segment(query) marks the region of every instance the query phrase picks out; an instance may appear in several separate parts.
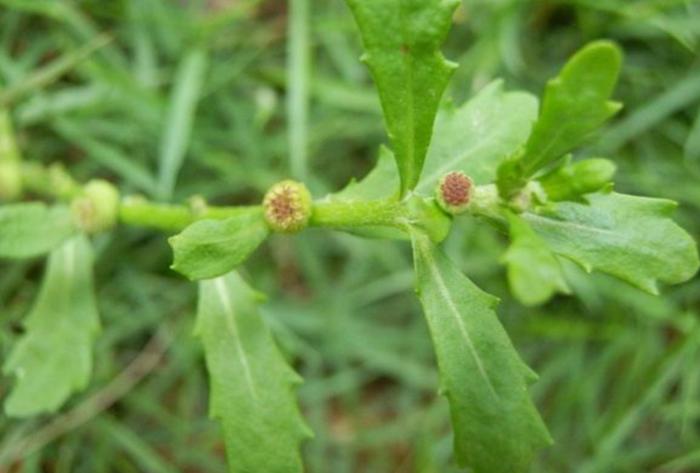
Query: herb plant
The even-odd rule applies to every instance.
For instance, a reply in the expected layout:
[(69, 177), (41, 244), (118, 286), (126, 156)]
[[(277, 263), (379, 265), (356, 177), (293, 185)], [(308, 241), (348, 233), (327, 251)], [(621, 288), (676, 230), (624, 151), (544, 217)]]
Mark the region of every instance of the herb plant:
[[(92, 371), (92, 349), (100, 327), (94, 287), (90, 236), (123, 225), (142, 226), (177, 234), (169, 239), (174, 255), (172, 268), (200, 285), (195, 332), (204, 348), (210, 379), (210, 413), (222, 426), (231, 471), (285, 473), (304, 471), (299, 446), (312, 435), (295, 400), (295, 387), (302, 381), (277, 345), (258, 308), (263, 298), (237, 270), (272, 233), (292, 234), (314, 226), (348, 232), (362, 237), (404, 240), (412, 245), (417, 293), (425, 313), (436, 354), (442, 392), (449, 402), (454, 432), (454, 450), (457, 463), (480, 473), (525, 472), (538, 451), (553, 442), (527, 390), (538, 377), (522, 360), (499, 321), (497, 311), (498, 299), (478, 288), (440, 248), (455, 219), (474, 218), (501, 229), (511, 240), (503, 259), (513, 295), (525, 305), (540, 305), (559, 293), (571, 293), (559, 263), (566, 258), (588, 271), (604, 272), (652, 294), (659, 294), (659, 284), (678, 284), (691, 278), (700, 266), (694, 240), (672, 220), (673, 201), (619, 194), (612, 189), (616, 165), (598, 156), (573, 155), (586, 139), (622, 108), (612, 98), (622, 62), (621, 50), (609, 41), (597, 41), (579, 50), (547, 85), (540, 103), (529, 93), (505, 91), (502, 81), (492, 82), (466, 103), (457, 106), (441, 99), (455, 67), (441, 52), (458, 0), (347, 0), (367, 51), (363, 57), (378, 87), (390, 146), (381, 148), (376, 166), (367, 176), (335, 193), (314, 199), (304, 183), (284, 179), (271, 187), (258, 206), (215, 207), (193, 197), (188, 206), (156, 202), (137, 196), (122, 197), (114, 185), (99, 179), (80, 185), (59, 165), (46, 167), (21, 160), (7, 110), (0, 110), (0, 194), (4, 200), (24, 200), (0, 206), (0, 257), (23, 259), (49, 254), (42, 288), (25, 323), (26, 331), (3, 364), (5, 373), (17, 379), (4, 404), (9, 416), (29, 417), (58, 410), (70, 396), (86, 387)], [(175, 182), (175, 170), (158, 192), (167, 198)], [(24, 195), (43, 196), (49, 203), (25, 201)], [(190, 60), (196, 65), (203, 60), (195, 54)]]

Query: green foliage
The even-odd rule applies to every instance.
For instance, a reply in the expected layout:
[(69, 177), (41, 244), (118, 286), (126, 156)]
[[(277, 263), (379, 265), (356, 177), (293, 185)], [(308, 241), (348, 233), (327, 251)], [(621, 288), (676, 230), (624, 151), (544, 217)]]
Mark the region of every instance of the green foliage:
[(560, 166), (538, 179), (548, 198), (554, 201), (570, 200), (575, 201), (582, 201), (584, 195), (600, 191), (612, 186), (612, 182), (616, 169), (615, 164), (609, 160), (600, 158), (593, 158), (580, 161), (572, 164), (567, 159)]
[(263, 217), (261, 207), (242, 210), (238, 215), (222, 220), (204, 220), (194, 223), (178, 235), (170, 238), (170, 243), (173, 249), (174, 257), (172, 268), (192, 280), (207, 279), (220, 276), (229, 272), (243, 262), (267, 237), (269, 233), (268, 227)]
[(159, 156), (159, 166), (158, 195), (164, 199), (169, 199), (172, 195), (179, 171), (184, 161), (191, 132), (193, 125), (197, 102), (201, 93), (208, 60), (206, 51), (198, 48), (194, 48), (183, 57), (178, 69), (172, 92), (167, 118), (164, 123)]
[(0, 257), (11, 258), (27, 258), (41, 255), (50, 251), (57, 247), (77, 231), (73, 223), (69, 208), (61, 205), (49, 207), (41, 203), (21, 203), (0, 207)]
[(22, 191), (22, 182), (20, 168), (20, 154), (16, 142), (12, 125), (9, 114), (5, 109), (0, 108), (0, 198), (7, 200), (13, 200), (20, 196)]
[(528, 394), (527, 386), (536, 377), (518, 355), (498, 319), (495, 310), (498, 300), (478, 288), (456, 268), (454, 264), (421, 233), (417, 231), (412, 235), (418, 293), (427, 318), (436, 352), (440, 371), (441, 391), (449, 400), (455, 433), (455, 451), (458, 462), (463, 466), (472, 466), (477, 473), (505, 473), (526, 472), (537, 450), (552, 443), (548, 432)]
[(92, 267), (93, 261), (92, 250), (85, 236), (76, 236), (51, 253), (41, 289), (33, 308), (24, 323), (26, 331), (14, 347), (3, 367), (4, 373), (16, 375), (16, 385), (5, 401), (5, 411), (9, 416), (28, 417), (43, 413), (52, 413), (61, 407), (71, 394), (84, 389), (88, 384), (92, 370), (92, 346), (100, 330), (100, 325), (94, 291)]
[(537, 305), (547, 301), (557, 292), (568, 294), (570, 291), (564, 278), (560, 264), (547, 245), (519, 215), (509, 213), (508, 218), (509, 223), (511, 244), (504, 256), (504, 261), (507, 265), (507, 272), (509, 284), (513, 295), (521, 302), (526, 305)]
[(386, 199), (394, 197), (398, 194), (399, 184), (399, 178), (394, 156), (390, 149), (381, 145), (379, 152), (377, 163), (367, 175), (359, 181), (353, 180), (343, 189), (336, 193), (329, 195), (329, 199), (343, 201), (358, 201), (367, 200)]
[(502, 195), (507, 196), (520, 189), (528, 179), (539, 170), (556, 161), (578, 146), (608, 119), (620, 110), (621, 104), (609, 100), (618, 79), (622, 60), (622, 54), (617, 46), (607, 41), (599, 41), (590, 44), (581, 50), (570, 59), (557, 77), (551, 80), (546, 87), (539, 117), (523, 150), (504, 163), (499, 170), (499, 187)]
[[(642, 259), (641, 275), (679, 280), (690, 276), (698, 258), (687, 236), (651, 204), (624, 218), (615, 212), (622, 201), (602, 205), (598, 191), (609, 192), (611, 163), (579, 157), (607, 156), (619, 167), (616, 186), (628, 193), (659, 195), (681, 202), (677, 219), (698, 235), (697, 101), (700, 95), (696, 60), (700, 11), (686, 2), (465, 0), (453, 19), (447, 56), (459, 62), (451, 92), (460, 106), (446, 102), (428, 128), (429, 106), (419, 109), (420, 127), (401, 127), (416, 107), (407, 97), (438, 104), (445, 67), (436, 44), (392, 56), (391, 42), (421, 29), (394, 30), (420, 9), (438, 14), (426, 22), (448, 28), (447, 2), (363, 2), (364, 11), (381, 15), (364, 20), (363, 37), (372, 25), (384, 79), (380, 104), (356, 58), (360, 48), (344, 1), (294, 2), (291, 11), (260, 1), (224, 2), (0, 0), (0, 102), (6, 103), (26, 162), (7, 173), (0, 165), (0, 180), (21, 174), (27, 198), (67, 201), (82, 191), (82, 182), (102, 176), (126, 192), (142, 193), (119, 202), (121, 227), (95, 237), (104, 333), (99, 344), (94, 396), (86, 397), (75, 410), (46, 422), (0, 420), (0, 470), (125, 472), (226, 471), (220, 426), (204, 418), (207, 389), (199, 338), (190, 337), (195, 290), (165, 268), (173, 255), (153, 229), (171, 233), (200, 220), (221, 221), (236, 213), (235, 203), (253, 204), (290, 169), (318, 195), (309, 225), (380, 238), (408, 238), (407, 228), (418, 228), (452, 297), (434, 303), (459, 302), (470, 334), (491, 327), (503, 324), (518, 350), (542, 377), (527, 389), (530, 370), (517, 371), (513, 346), (491, 345), (484, 359), (505, 360), (512, 377), (496, 376), (528, 404), (528, 389), (557, 443), (534, 454), (541, 427), (535, 418), (493, 412), (487, 423), (450, 422), (448, 406), (436, 393), (437, 375), (426, 326), (409, 294), (414, 277), (404, 243), (368, 241), (312, 229), (292, 238), (272, 238), (244, 270), (257, 285), (276, 296), (260, 309), (294, 367), (308, 380), (298, 391), (304, 417), (318, 435), (303, 446), (304, 469), (310, 473), (403, 471), (457, 473), (451, 442), (479, 428), (498, 440), (464, 461), (478, 473), (476, 460), (508, 450), (495, 470), (521, 467), (532, 456), (530, 471), (693, 471), (697, 470), (699, 349), (697, 278), (657, 299), (611, 276), (581, 274), (559, 249), (584, 248), (586, 260), (620, 269), (627, 255), (625, 274)], [(598, 139), (580, 143), (590, 116), (565, 130), (578, 143), (526, 177), (515, 165), (502, 199), (494, 183), (499, 164), (524, 155), (538, 104), (528, 93), (504, 91), (497, 78), (506, 77), (509, 90), (536, 90), (582, 42), (608, 36), (630, 53), (616, 95), (630, 111), (602, 129)], [(21, 339), (19, 317), (28, 311), (37, 265), (33, 261), (11, 263), (0, 273), (1, 349), (4, 357)], [(419, 184), (403, 198), (393, 154), (386, 148), (369, 176), (338, 194), (322, 196), (364, 169), (382, 137), (380, 105), (395, 119), (388, 133), (396, 155), (420, 156), (420, 145), (434, 128)], [(435, 207), (430, 172), (444, 166), (475, 178), (474, 201), (463, 216), (451, 218)], [(225, 390), (242, 376), (235, 346), (221, 329), (209, 338), (222, 349), (222, 408), (237, 428), (247, 412), (233, 417)], [(447, 329), (448, 353), (458, 393), (473, 392), (473, 361), (457, 334)], [(548, 298), (558, 262), (574, 297), (561, 297), (532, 311), (505, 296), (504, 271), (520, 275), (510, 291), (522, 302)], [(256, 462), (269, 461), (237, 431), (224, 437)], [(488, 297), (458, 275), (459, 266), (481, 287), (504, 297), (497, 320)], [(290, 399), (295, 376), (285, 372), (282, 382), (269, 384), (274, 399)], [(404, 86), (433, 63), (439, 72), (418, 91)], [(289, 439), (287, 452), (298, 471), (298, 438), (285, 431), (269, 440)], [(77, 179), (52, 179), (48, 160), (60, 160)], [(468, 403), (456, 396), (462, 415), (480, 413), (487, 397)], [(527, 430), (528, 421), (535, 435), (500, 439), (498, 428)], [(539, 147), (568, 145), (543, 127)], [(117, 408), (101, 414), (104, 399), (118, 400)], [(193, 194), (210, 205), (182, 205)], [(228, 266), (225, 243), (215, 251)], [(549, 124), (571, 123), (567, 116), (557, 116)], [(533, 216), (548, 222), (545, 231), (532, 221)], [(295, 410), (293, 432), (303, 431)], [(581, 71), (590, 76), (606, 68), (594, 67)], [(229, 468), (239, 472), (238, 451)], [(581, 228), (571, 214), (587, 216)], [(441, 327), (454, 320), (432, 317)], [(495, 263), (505, 252), (507, 268)], [(665, 237), (648, 227), (661, 224)], [(9, 379), (3, 380), (0, 391), (9, 392)], [(597, 108), (576, 102), (586, 113)], [(216, 255), (202, 258), (215, 267)]]
[(210, 414), (221, 423), (231, 472), (241, 472), (300, 473), (304, 471), (299, 448), (301, 442), (312, 435), (301, 416), (292, 388), (302, 380), (285, 361), (257, 308), (258, 296), (236, 272), (201, 283), (195, 333), (202, 340), (210, 379)]
[(487, 184), (495, 180), (497, 168), (505, 156), (513, 154), (527, 139), (537, 115), (537, 98), (525, 92), (508, 92), (504, 90), (503, 81), (497, 80), (484, 87), (475, 96), (458, 107), (449, 102), (441, 108), (436, 119), (435, 130), (422, 175), (417, 190), (422, 193), (431, 194), (440, 178), (446, 173), (455, 170), (462, 171), (473, 179), (476, 184)]
[(435, 118), (440, 100), (456, 65), (445, 60), (440, 49), (450, 27), (452, 15), (459, 2), (458, 0), (347, 0), (359, 27), (365, 48), (363, 59), (368, 65), (376, 82), (382, 104), (388, 134), (393, 146), (401, 179), (401, 195), (413, 189), (418, 181), (430, 142)]
[(589, 272), (596, 270), (610, 274), (653, 294), (658, 294), (657, 283), (676, 284), (690, 279), (698, 270), (698, 253), (696, 244), (690, 236), (670, 218), (677, 205), (671, 201), (610, 193), (589, 195), (590, 205), (565, 202), (554, 204), (538, 213), (527, 213), (522, 216), (549, 246), (557, 254), (573, 260)]

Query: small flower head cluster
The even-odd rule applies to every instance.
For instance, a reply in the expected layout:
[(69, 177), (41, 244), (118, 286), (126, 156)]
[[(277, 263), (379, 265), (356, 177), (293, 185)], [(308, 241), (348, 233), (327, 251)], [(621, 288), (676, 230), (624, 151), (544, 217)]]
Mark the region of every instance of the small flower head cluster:
[(73, 217), (78, 227), (85, 232), (91, 234), (98, 233), (109, 230), (117, 223), (119, 211), (119, 202), (120, 198), (119, 193), (115, 187), (110, 183), (106, 181), (97, 179), (89, 182), (83, 189), (81, 194), (72, 200), (71, 206)]
[(443, 210), (449, 214), (454, 215), (464, 213), (467, 209), (471, 200), (473, 191), (473, 181), (463, 173), (458, 171), (454, 171), (443, 176), (438, 185), (436, 191), (436, 198), (438, 203)]
[(272, 231), (283, 233), (295, 233), (300, 231), (307, 227), (311, 214), (312, 201), (310, 193), (304, 184), (290, 180), (285, 180), (274, 185), (266, 194), (263, 201), (263, 205), (265, 218)]

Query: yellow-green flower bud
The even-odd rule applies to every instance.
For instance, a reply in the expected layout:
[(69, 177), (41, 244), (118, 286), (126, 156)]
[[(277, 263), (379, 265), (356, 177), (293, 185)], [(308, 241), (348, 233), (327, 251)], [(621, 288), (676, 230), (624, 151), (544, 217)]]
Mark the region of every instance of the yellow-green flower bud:
[(77, 197), (73, 199), (71, 206), (74, 219), (78, 227), (85, 232), (90, 234), (102, 232), (111, 229), (117, 222), (119, 210), (119, 202), (120, 198), (118, 190), (109, 182), (102, 180), (92, 180), (85, 185), (81, 194)]
[(565, 164), (539, 179), (548, 197), (553, 201), (574, 200), (580, 200), (583, 195), (604, 190), (610, 186), (616, 170), (615, 164), (607, 159), (595, 158), (577, 162), (573, 164)]
[(473, 181), (468, 176), (461, 172), (457, 171), (453, 171), (442, 177), (438, 184), (436, 191), (436, 200), (440, 207), (447, 213), (453, 215), (457, 215), (466, 212), (470, 203), (473, 191)]
[(263, 202), (264, 213), (266, 222), (272, 231), (283, 233), (295, 233), (300, 231), (307, 227), (311, 215), (312, 205), (311, 195), (307, 188), (304, 184), (290, 180), (286, 180), (273, 185), (265, 196)]

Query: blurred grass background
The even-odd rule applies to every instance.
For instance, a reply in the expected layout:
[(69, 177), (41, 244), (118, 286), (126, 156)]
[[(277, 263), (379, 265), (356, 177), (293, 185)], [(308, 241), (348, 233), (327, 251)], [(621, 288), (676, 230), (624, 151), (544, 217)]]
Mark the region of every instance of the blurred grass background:
[[(343, 0), (0, 0), (0, 102), (10, 110), (25, 161), (62, 162), (78, 178), (106, 176), (126, 191), (177, 202), (197, 193), (216, 203), (257, 203), (268, 186), (289, 175), (306, 179), (316, 196), (335, 189), (371, 168), (384, 135), (376, 92), (361, 62), (359, 36)], [(244, 267), (247, 280), (270, 296), (263, 312), (306, 382), (299, 391), (303, 411), (317, 435), (303, 447), (308, 472), (454, 473), (447, 404), (437, 393), (437, 379), (429, 336), (413, 292), (410, 253), (405, 244), (365, 240), (337, 233), (310, 231), (296, 237), (275, 237)], [(571, 265), (566, 272), (576, 297), (559, 297), (542, 308), (526, 309), (510, 299), (500, 261), (505, 238), (477, 221), (460, 223), (445, 246), (477, 284), (502, 298), (500, 314), (517, 347), (542, 378), (531, 390), (556, 441), (532, 466), (532, 472), (700, 473), (700, 278), (653, 298), (605, 276), (587, 276)], [(226, 468), (217, 425), (207, 418), (207, 382), (198, 341), (191, 336), (196, 289), (168, 270), (171, 253), (164, 236), (146, 230), (123, 228), (97, 239), (100, 307), (104, 330), (96, 351), (96, 369), (90, 389), (71, 400), (61, 415), (25, 421), (0, 418), (0, 472), (222, 472)], [(605, 37), (619, 42), (627, 55), (618, 95), (626, 110), (581, 154), (610, 157), (619, 164), (618, 191), (679, 200), (678, 220), (697, 238), (700, 231), (700, 3), (696, 0), (465, 0), (456, 16), (445, 54), (460, 64), (448, 94), (461, 101), (498, 76), (510, 87), (538, 93), (571, 53), (590, 40)], [(6, 356), (38, 288), (43, 262), (3, 263), (0, 275), (0, 356)], [(0, 394), (6, 393), (12, 380), (1, 379)]]

